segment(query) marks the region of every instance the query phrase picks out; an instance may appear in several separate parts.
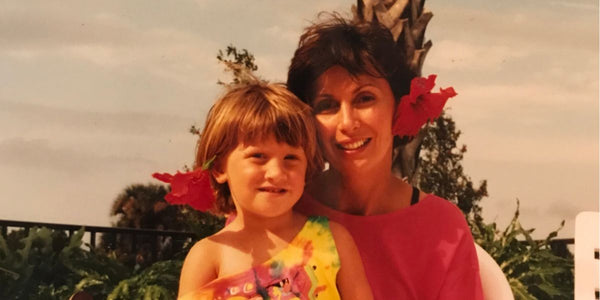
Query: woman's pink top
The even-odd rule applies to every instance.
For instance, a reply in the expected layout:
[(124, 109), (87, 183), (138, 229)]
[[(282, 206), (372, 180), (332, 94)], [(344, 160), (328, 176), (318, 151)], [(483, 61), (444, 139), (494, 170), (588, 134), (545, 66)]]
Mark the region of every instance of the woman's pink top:
[(382, 215), (366, 216), (351, 215), (334, 210), (318, 202), (306, 193), (296, 206), (296, 210), (307, 215), (323, 215), (345, 226), (352, 235), (361, 255), (366, 274), (376, 299), (483, 299), (476, 252), (470, 230), (461, 211), (453, 204), (446, 200), (432, 195), (428, 195), (412, 206)]

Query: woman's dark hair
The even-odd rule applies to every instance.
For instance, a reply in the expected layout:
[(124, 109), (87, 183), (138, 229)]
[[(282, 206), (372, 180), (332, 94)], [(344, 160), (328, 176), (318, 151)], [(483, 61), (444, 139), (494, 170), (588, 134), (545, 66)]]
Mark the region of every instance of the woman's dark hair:
[(338, 65), (342, 67), (355, 76), (362, 74), (385, 78), (389, 83), (395, 98), (397, 102), (403, 94), (408, 94), (411, 80), (415, 75), (409, 69), (405, 62), (405, 54), (401, 47), (397, 47), (390, 31), (381, 24), (370, 22), (348, 22), (336, 14), (331, 14), (327, 20), (314, 24), (306, 29), (300, 38), (298, 47), (294, 54), (288, 73), (287, 88), (305, 102), (310, 104), (315, 93), (315, 85), (319, 76), (329, 68)]

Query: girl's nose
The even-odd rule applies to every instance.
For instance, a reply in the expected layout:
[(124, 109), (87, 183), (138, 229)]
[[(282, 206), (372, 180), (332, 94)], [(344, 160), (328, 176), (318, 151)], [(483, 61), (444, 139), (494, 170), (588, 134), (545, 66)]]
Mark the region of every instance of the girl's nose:
[(267, 180), (272, 181), (277, 181), (284, 177), (285, 175), (285, 165), (284, 167), (283, 162), (278, 159), (272, 159), (271, 161), (266, 164), (265, 177)]

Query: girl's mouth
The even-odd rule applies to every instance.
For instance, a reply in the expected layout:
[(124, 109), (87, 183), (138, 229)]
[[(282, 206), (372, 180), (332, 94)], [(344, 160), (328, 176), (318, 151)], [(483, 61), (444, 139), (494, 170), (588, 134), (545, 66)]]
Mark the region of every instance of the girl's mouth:
[(371, 140), (371, 138), (367, 138), (363, 139), (351, 142), (343, 143), (337, 143), (336, 145), (339, 149), (346, 150), (357, 150), (367, 145)]
[(277, 193), (285, 193), (286, 191), (286, 189), (279, 188), (273, 187), (262, 187), (257, 189), (262, 192)]

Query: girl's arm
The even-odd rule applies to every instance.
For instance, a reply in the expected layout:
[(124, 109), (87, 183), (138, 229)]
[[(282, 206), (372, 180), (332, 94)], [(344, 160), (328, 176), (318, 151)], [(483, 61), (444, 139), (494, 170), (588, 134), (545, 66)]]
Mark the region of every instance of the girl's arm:
[(183, 264), (180, 277), (178, 298), (180, 298), (191, 292), (197, 291), (203, 286), (217, 278), (218, 274), (218, 254), (218, 246), (207, 238), (205, 238), (194, 245), (187, 255)]
[(340, 261), (340, 269), (337, 278), (337, 285), (342, 300), (355, 299), (364, 299), (368, 300), (373, 299), (372, 293), (364, 271), (363, 265), (357, 248), (352, 237), (346, 229), (340, 224), (330, 221), (330, 228), (334, 237)]

